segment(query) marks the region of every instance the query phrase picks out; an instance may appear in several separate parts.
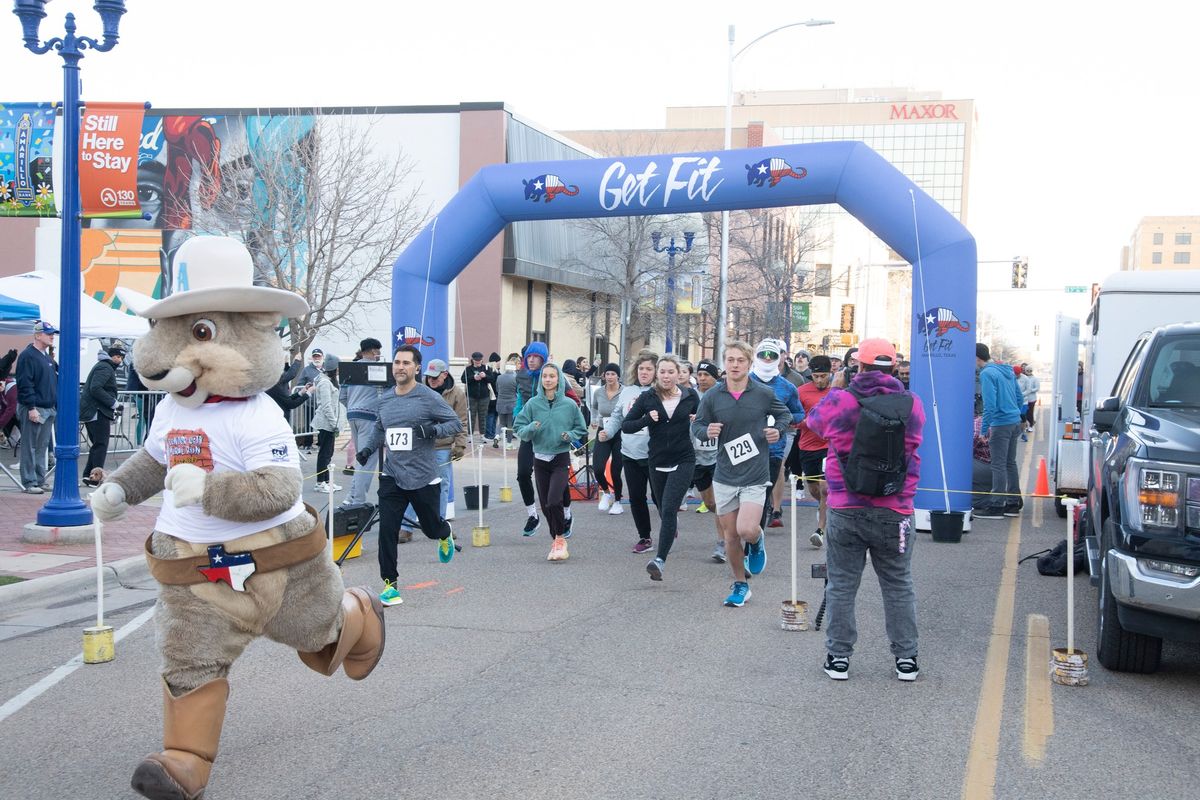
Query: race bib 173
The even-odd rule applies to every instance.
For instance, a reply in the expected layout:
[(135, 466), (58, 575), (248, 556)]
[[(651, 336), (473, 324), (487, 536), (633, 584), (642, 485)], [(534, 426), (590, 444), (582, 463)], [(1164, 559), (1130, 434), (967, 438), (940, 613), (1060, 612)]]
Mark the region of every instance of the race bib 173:
[(385, 435), (387, 447), (392, 451), (412, 451), (413, 431), (412, 427), (391, 427), (386, 430)]

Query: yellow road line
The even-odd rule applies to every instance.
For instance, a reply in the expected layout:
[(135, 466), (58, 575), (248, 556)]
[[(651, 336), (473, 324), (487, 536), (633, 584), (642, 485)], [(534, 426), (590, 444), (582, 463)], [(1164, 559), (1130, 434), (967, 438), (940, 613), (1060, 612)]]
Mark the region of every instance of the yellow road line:
[[(965, 800), (992, 800), (994, 795), (1001, 725), (1009, 655), (1011, 646), (1017, 572), (1021, 534), (1022, 516), (1011, 518), (1008, 530), (1008, 538), (993, 619), (992, 629), (985, 661), (985, 668), (969, 750), (961, 797)], [(1033, 449), (1027, 449), (1021, 470), (1028, 478)]]
[(1027, 616), (1026, 681), (1023, 751), (1029, 761), (1040, 762), (1045, 758), (1046, 741), (1054, 733), (1053, 706), (1049, 673), (1051, 653), (1048, 617), (1040, 614), (1031, 614)]

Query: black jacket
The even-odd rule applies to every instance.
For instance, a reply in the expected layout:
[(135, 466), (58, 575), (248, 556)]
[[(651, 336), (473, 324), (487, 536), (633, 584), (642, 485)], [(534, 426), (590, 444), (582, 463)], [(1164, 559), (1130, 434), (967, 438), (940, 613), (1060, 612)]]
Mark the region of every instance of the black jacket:
[[(476, 399), (490, 398), (490, 388), (493, 377), (485, 364), (477, 367), (469, 363), (460, 377), (469, 398)], [(476, 374), (483, 375), (479, 380), (475, 380)]]
[(97, 416), (112, 420), (115, 416), (115, 408), (118, 390), (116, 377), (117, 365), (109, 358), (97, 361), (89, 373), (81, 393), (79, 409), (80, 420), (86, 422)]
[(46, 354), (41, 352), (31, 343), (19, 355), (16, 364), (15, 378), (17, 383), (19, 404), (26, 408), (35, 408), (57, 409), (57, 364)]
[[(656, 391), (650, 389), (639, 395), (623, 420), (622, 431), (626, 433), (635, 433), (648, 426), (649, 432), (648, 463), (650, 467), (666, 467), (694, 463), (695, 455), (690, 429), (692, 416), (699, 407), (700, 395), (689, 387), (681, 387), (682, 395), (674, 412), (668, 420), (665, 408)], [(648, 413), (653, 410), (658, 412), (659, 422), (652, 421)]]

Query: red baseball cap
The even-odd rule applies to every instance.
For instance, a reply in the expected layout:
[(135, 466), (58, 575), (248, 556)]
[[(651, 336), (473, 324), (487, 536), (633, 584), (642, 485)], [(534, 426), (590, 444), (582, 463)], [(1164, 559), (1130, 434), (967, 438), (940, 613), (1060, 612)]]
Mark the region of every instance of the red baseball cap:
[(880, 338), (872, 338), (860, 342), (856, 356), (861, 365), (886, 366), (891, 366), (896, 363), (897, 355), (895, 348), (888, 340)]

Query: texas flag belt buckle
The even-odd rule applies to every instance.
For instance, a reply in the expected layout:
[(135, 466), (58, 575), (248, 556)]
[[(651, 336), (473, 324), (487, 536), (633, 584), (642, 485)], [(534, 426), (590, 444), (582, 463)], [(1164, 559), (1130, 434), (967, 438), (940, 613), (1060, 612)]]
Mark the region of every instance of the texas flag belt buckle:
[(246, 592), (245, 584), (249, 577), (257, 571), (257, 566), (252, 553), (227, 553), (223, 545), (214, 545), (207, 548), (209, 565), (197, 567), (209, 583), (217, 583), (224, 582), (235, 591)]

